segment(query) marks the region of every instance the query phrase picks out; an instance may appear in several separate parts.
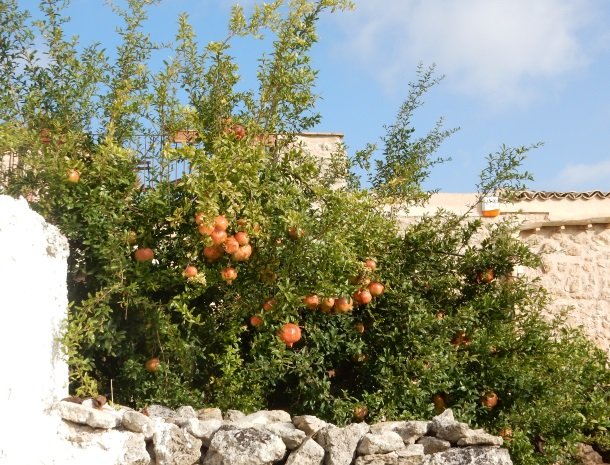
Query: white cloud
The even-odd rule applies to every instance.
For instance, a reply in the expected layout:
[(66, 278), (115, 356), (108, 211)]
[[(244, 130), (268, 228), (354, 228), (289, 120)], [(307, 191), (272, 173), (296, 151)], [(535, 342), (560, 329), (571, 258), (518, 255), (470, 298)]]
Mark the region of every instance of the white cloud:
[(363, 65), (372, 69), (384, 85), (394, 88), (404, 85), (404, 76), (413, 76), (414, 66), (421, 61), (427, 64), (436, 63), (440, 71), (447, 75), (450, 84), (466, 94), (484, 97), (487, 102), (500, 105), (517, 100), (528, 101), (542, 86), (555, 85), (554, 80), (586, 65), (589, 60), (588, 40), (595, 25), (597, 8), (601, 6), (600, 0), (358, 0), (358, 11), (340, 19), (346, 32), (347, 42), (341, 46), (352, 57), (358, 57)]
[(566, 191), (569, 190), (580, 190), (584, 189), (589, 190), (593, 189), (610, 190), (610, 159), (596, 163), (590, 164), (570, 164), (563, 168), (551, 184), (558, 190)]

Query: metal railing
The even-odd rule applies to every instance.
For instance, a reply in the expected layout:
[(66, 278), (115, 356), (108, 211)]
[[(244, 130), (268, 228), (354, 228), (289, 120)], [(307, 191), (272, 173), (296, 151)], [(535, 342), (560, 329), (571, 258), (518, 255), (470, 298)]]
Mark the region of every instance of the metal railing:
[[(164, 159), (163, 150), (168, 140), (167, 135), (157, 134), (140, 134), (132, 137), (129, 141), (124, 144), (124, 147), (132, 151), (136, 154), (138, 161), (136, 168), (140, 175), (140, 180), (144, 186), (150, 187), (160, 180), (165, 180), (174, 181), (178, 179), (185, 173), (190, 172), (190, 165), (188, 160), (173, 160), (171, 161)], [(19, 164), (19, 157), (15, 152), (8, 151), (3, 153), (0, 162), (0, 171), (7, 172), (17, 168)], [(175, 147), (192, 142), (180, 140), (175, 142), (172, 138), (171, 144)], [(94, 140), (100, 136), (96, 134), (91, 134)]]

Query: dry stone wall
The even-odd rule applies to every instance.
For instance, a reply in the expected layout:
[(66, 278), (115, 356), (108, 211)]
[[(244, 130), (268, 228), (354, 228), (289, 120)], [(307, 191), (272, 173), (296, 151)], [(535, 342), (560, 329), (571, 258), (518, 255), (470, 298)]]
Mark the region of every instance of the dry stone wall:
[(261, 411), (246, 415), (239, 411), (229, 410), (223, 415), (219, 409), (208, 408), (197, 411), (188, 405), (175, 410), (153, 404), (140, 412), (124, 408), (112, 408), (98, 399), (71, 399), (55, 404), (53, 413), (63, 421), (58, 436), (61, 440), (61, 447), (55, 449), (55, 458), (62, 461), (46, 462), (67, 465), (115, 465), (273, 465), (490, 465), (508, 465), (512, 463), (507, 450), (502, 447), (503, 439), (480, 430), (473, 430), (466, 424), (455, 420), (452, 411), (448, 410), (428, 421), (393, 421), (374, 424), (356, 423), (341, 428), (309, 415), (292, 417), (285, 411)]

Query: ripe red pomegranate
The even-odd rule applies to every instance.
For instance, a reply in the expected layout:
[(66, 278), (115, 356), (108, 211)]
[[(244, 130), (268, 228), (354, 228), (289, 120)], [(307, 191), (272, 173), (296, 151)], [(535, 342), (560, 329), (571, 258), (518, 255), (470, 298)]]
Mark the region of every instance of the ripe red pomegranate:
[(213, 263), (223, 257), (223, 250), (221, 246), (217, 245), (212, 245), (214, 246), (208, 246), (204, 247), (203, 252), (204, 256), (208, 261)]
[(225, 242), (227, 238), (227, 234), (226, 231), (221, 229), (215, 228), (210, 235), (210, 236), (214, 245), (219, 245)]
[(364, 266), (374, 272), (377, 268), (377, 264), (375, 260), (371, 259), (367, 259), (364, 263)]
[(360, 305), (365, 305), (371, 302), (372, 300), (372, 296), (371, 292), (366, 289), (360, 289), (353, 294), (353, 299)]
[(308, 309), (312, 310), (316, 310), (319, 305), (319, 297), (314, 294), (310, 294), (312, 295), (308, 295), (303, 298), (303, 302)]
[(134, 253), (134, 259), (139, 262), (145, 262), (152, 261), (154, 258), (154, 253), (152, 249), (144, 247), (145, 248), (138, 248)]
[(265, 300), (262, 306), (263, 310), (265, 311), (269, 311), (273, 309), (277, 302), (275, 298), (269, 298)]
[(156, 372), (159, 368), (160, 364), (160, 360), (158, 358), (154, 357), (146, 361), (145, 366), (146, 371), (152, 373)]
[(235, 238), (240, 246), (244, 246), (248, 244), (249, 244), (249, 237), (247, 233), (248, 232), (240, 231), (235, 234)]
[(385, 287), (382, 283), (376, 282), (372, 282), (368, 285), (368, 289), (370, 293), (373, 297), (377, 297), (383, 294), (385, 289)]
[(228, 267), (221, 270), (221, 276), (223, 280), (227, 282), (230, 285), (237, 278), (237, 274), (238, 274), (236, 269), (231, 267)]
[(251, 245), (247, 244), (246, 245), (239, 247), (237, 251), (233, 253), (232, 257), (235, 261), (242, 262), (247, 261), (250, 257), (252, 253), (252, 249)]
[(198, 272), (197, 268), (194, 266), (190, 265), (186, 267), (183, 273), (183, 275), (187, 278), (193, 278), (197, 276)]
[(278, 334), (279, 338), (285, 343), (287, 347), (291, 348), (294, 343), (298, 342), (301, 338), (301, 330), (299, 326), (292, 323), (288, 323), (283, 325)]
[(304, 236), (304, 231), (303, 229), (296, 226), (291, 226), (288, 231), (288, 233), (289, 237), (293, 240), (297, 240)]
[(239, 248), (240, 247), (238, 242), (234, 236), (229, 236), (224, 242), (224, 247), (225, 251), (229, 254), (232, 254), (236, 252)]
[(203, 223), (198, 225), (198, 230), (201, 235), (211, 235), (214, 230), (215, 229), (211, 226)]
[(335, 298), (329, 297), (325, 298), (323, 298), (320, 304), (320, 308), (322, 312), (326, 313), (330, 313), (333, 308), (335, 304)]
[(341, 313), (346, 313), (352, 310), (353, 308), (353, 302), (351, 298), (341, 297), (337, 299), (336, 299), (334, 303), (334, 308), (336, 312)]
[(219, 215), (215, 218), (214, 223), (215, 229), (217, 229), (225, 231), (228, 227), (228, 222), (227, 218), (223, 215)]

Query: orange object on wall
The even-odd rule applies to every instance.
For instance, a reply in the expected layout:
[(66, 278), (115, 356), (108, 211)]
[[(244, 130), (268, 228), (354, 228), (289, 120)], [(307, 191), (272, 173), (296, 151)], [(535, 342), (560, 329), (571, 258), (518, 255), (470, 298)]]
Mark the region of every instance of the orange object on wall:
[(496, 196), (491, 196), (487, 197), (484, 197), (482, 201), (482, 217), (495, 217), (499, 215), (500, 211), (499, 198)]

